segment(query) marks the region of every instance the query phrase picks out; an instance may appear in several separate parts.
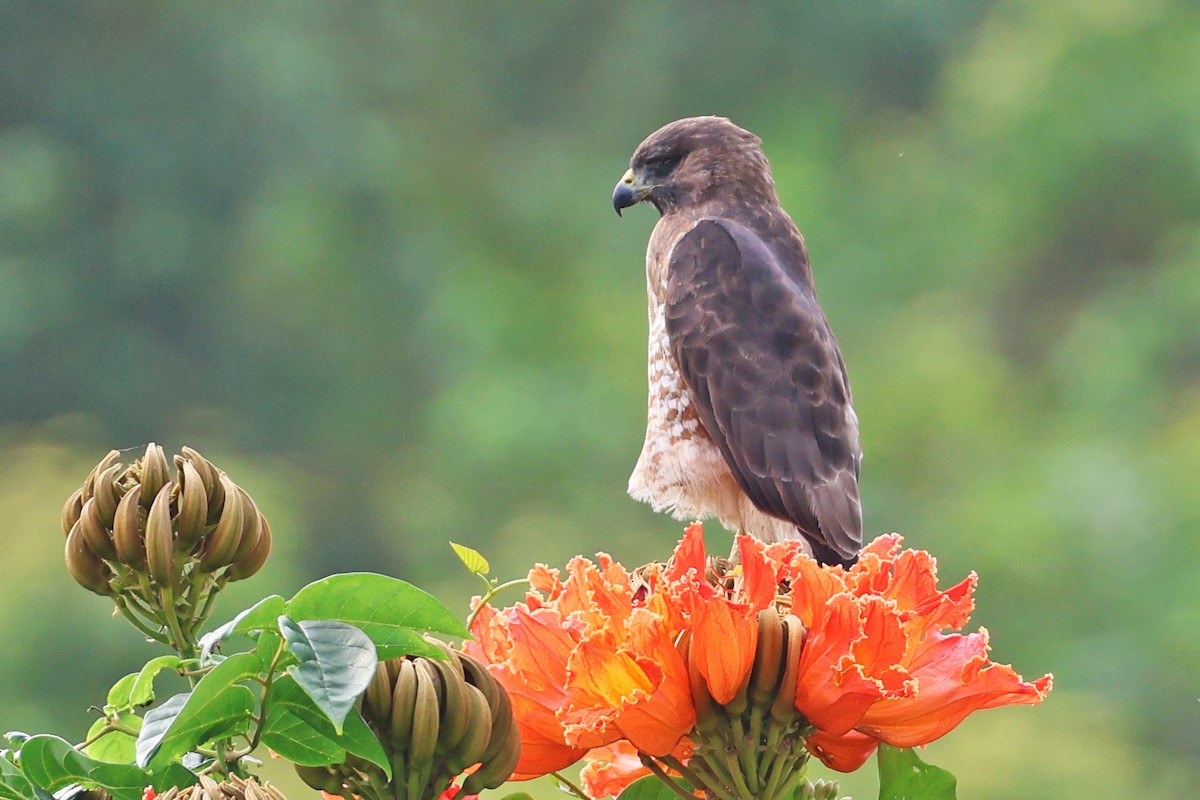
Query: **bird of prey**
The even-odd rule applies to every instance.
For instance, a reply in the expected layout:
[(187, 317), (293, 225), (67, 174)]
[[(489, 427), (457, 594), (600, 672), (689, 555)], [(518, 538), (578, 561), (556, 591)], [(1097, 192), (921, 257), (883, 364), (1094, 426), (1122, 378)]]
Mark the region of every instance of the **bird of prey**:
[(661, 215), (650, 237), (646, 259), (649, 317), (649, 407), (645, 443), (629, 483), (630, 495), (682, 520), (716, 516), (725, 527), (771, 542), (802, 537), (820, 562), (852, 564), (863, 542), (862, 518), (858, 484), (861, 455), (858, 426), (843, 358), (816, 295), (804, 241), (796, 225), (780, 205), (760, 138), (724, 118), (710, 116), (677, 120), (654, 132), (637, 148), (612, 197), (616, 212), (648, 200)]

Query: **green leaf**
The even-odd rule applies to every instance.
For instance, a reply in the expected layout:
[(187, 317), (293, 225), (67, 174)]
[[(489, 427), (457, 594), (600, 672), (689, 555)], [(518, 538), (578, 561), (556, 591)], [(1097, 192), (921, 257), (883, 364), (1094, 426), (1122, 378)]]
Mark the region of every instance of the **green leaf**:
[(118, 706), (118, 710), (124, 710), (149, 704), (155, 699), (153, 688), (154, 679), (163, 669), (179, 669), (183, 663), (177, 655), (163, 655), (150, 660), (136, 676), (130, 690), (129, 705), (125, 706)]
[(366, 634), (352, 625), (334, 620), (303, 620), (296, 622), (282, 615), (278, 621), (279, 628), (290, 649), (299, 662), (288, 671), (333, 724), (337, 733), (341, 733), (346, 716), (374, 677), (377, 661), (375, 647)]
[(101, 763), (92, 760), (77, 750), (69, 743), (58, 737), (50, 735), (39, 735), (28, 738), (22, 745), (20, 760), (22, 770), (31, 783), (49, 791), (53, 791), (75, 782), (86, 779), (91, 769)]
[(637, 780), (627, 787), (619, 796), (619, 800), (677, 800), (677, 795), (664, 783), (654, 775), (648, 775)]
[(428, 632), (454, 638), (469, 638), (469, 633), (460, 621), (438, 600), (422, 590), (403, 581), (386, 576), (370, 573), (351, 573), (331, 576), (303, 587), (288, 603), (286, 613), (292, 620), (336, 620), (350, 624), (362, 630), (375, 643), (380, 660), (409, 654), (444, 658), (442, 651), (423, 640), (422, 634)]
[(0, 757), (0, 800), (41, 800), (51, 797), (33, 785), (23, 772), (14, 764), (5, 758)]
[(263, 665), (254, 653), (238, 653), (222, 661), (200, 680), (191, 692), (177, 695), (159, 707), (147, 713), (136, 746), (138, 766), (150, 765), (157, 769), (239, 722), (247, 719), (255, 706), (254, 693), (237, 682), (259, 674)]
[(300, 765), (316, 767), (339, 763), (345, 760), (347, 751), (317, 731), (293, 713), (285, 709), (272, 709), (261, 737), (261, 743), (283, 758)]
[[(390, 760), (382, 745), (357, 711), (353, 711), (347, 716), (342, 734), (338, 734), (325, 714), (291, 676), (283, 676), (272, 685), (268, 698), (268, 719), (262, 742), (285, 757), (310, 766), (321, 766), (332, 763), (341, 763), (347, 751), (381, 767), (390, 780), (392, 776)], [(275, 741), (308, 759), (302, 762), (268, 740), (268, 731)], [(338, 754), (329, 760), (311, 761), (332, 754), (332, 748), (336, 748)], [(282, 713), (281, 720), (276, 721), (276, 713)], [(293, 718), (301, 723), (304, 727), (296, 726)], [(317, 741), (318, 737), (329, 744)]]
[[(100, 761), (112, 763), (129, 763), (134, 761), (135, 755), (136, 734), (132, 735), (123, 731), (113, 730), (108, 732), (88, 745), (83, 752), (90, 757)], [(130, 712), (124, 712), (116, 719), (120, 724), (135, 731), (140, 731), (142, 720), (139, 716)], [(109, 718), (101, 718), (94, 723), (85, 738), (90, 740), (111, 722)]]
[(23, 744), (21, 754), (22, 768), (31, 783), (51, 792), (73, 783), (94, 783), (109, 792), (117, 800), (139, 800), (145, 787), (151, 783), (151, 778), (145, 771), (129, 764), (109, 764), (90, 759), (60, 737), (40, 735), (31, 738)]
[(468, 570), (474, 574), (481, 575), (486, 575), (490, 570), (490, 566), (484, 555), (473, 549), (456, 543), (451, 541), (450, 546)]
[(118, 680), (109, 690), (106, 700), (106, 709), (112, 713), (132, 708), (131, 699), (132, 689), (140, 673), (131, 673)]
[(525, 792), (516, 792), (504, 796), (504, 797), (499, 800), (533, 800), (532, 796)]
[(880, 800), (956, 800), (956, 779), (950, 772), (923, 762), (912, 748), (899, 748), (881, 743), (877, 755), (880, 783)]
[(201, 646), (201, 663), (207, 662), (215, 647), (233, 635), (249, 633), (256, 630), (274, 630), (277, 618), (285, 612), (285, 602), (281, 595), (271, 595), (239, 613), (228, 622), (201, 637), (199, 641)]

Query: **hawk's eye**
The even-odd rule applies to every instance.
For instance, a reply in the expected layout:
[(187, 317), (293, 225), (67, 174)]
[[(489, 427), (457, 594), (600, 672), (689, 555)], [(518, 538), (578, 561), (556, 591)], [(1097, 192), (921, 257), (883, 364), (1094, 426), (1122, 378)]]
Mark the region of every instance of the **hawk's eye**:
[(659, 177), (665, 176), (674, 170), (682, 160), (682, 156), (666, 153), (653, 156), (646, 160), (645, 165), (647, 172)]

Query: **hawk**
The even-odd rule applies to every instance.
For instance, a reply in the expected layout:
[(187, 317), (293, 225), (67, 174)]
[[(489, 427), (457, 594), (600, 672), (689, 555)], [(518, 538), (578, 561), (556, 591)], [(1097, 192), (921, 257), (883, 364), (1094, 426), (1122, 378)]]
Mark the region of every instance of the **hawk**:
[(682, 520), (715, 516), (728, 528), (771, 542), (802, 537), (822, 563), (852, 563), (863, 543), (862, 518), (858, 484), (861, 455), (858, 425), (843, 357), (816, 297), (804, 240), (795, 224), (780, 205), (760, 138), (721, 117), (678, 119), (652, 134), (635, 150), (628, 170), (613, 191), (615, 211), (649, 200), (661, 215), (650, 237), (646, 259), (649, 317), (649, 407), (645, 443), (628, 485), (630, 495)]

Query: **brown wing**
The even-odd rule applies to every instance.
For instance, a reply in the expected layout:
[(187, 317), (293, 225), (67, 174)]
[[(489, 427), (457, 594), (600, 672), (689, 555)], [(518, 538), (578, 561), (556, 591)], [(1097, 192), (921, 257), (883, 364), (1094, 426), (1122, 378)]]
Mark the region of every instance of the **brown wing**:
[(731, 221), (702, 220), (674, 246), (670, 260), (665, 321), (674, 357), (695, 399), (699, 418), (752, 502), (764, 512), (792, 521), (823, 560), (852, 560), (863, 544), (858, 482), (861, 451), (845, 368), (834, 337), (810, 287), (801, 278), (800, 264), (791, 269), (754, 231)]

